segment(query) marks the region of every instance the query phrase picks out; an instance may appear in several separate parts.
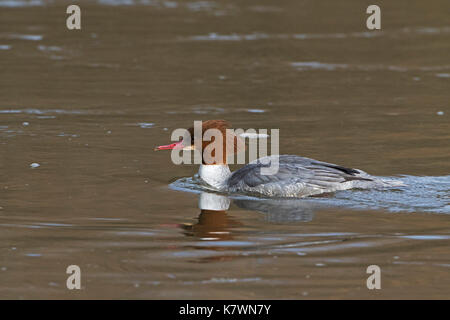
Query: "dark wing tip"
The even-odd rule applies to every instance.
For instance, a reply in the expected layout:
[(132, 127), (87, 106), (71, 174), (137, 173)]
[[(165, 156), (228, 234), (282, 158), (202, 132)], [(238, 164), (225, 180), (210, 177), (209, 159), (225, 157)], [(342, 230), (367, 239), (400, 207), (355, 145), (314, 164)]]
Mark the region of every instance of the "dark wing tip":
[(358, 170), (351, 168), (349, 168), (337, 165), (329, 164), (321, 164), (321, 165), (334, 169), (341, 171), (346, 174), (354, 176), (355, 174), (359, 174), (360, 173)]

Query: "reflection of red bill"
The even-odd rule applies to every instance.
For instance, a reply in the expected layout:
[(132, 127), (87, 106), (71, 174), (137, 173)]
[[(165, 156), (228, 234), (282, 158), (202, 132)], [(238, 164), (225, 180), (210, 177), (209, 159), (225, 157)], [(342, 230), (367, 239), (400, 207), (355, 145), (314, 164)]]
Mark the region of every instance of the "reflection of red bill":
[(184, 148), (182, 141), (181, 141), (175, 143), (167, 145), (163, 145), (159, 146), (154, 149), (155, 151), (162, 150), (182, 149)]

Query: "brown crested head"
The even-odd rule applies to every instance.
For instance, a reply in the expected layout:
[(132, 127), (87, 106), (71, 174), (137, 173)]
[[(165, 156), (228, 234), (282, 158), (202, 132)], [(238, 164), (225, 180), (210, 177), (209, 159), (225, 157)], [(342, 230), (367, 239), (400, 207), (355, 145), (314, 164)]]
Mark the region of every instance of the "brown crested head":
[(196, 131), (194, 127), (189, 128), (184, 138), (177, 142), (167, 145), (156, 147), (155, 150), (169, 150), (173, 149), (194, 150), (200, 150), (202, 157), (202, 163), (207, 165), (218, 164), (227, 164), (227, 156), (232, 156), (237, 153), (245, 150), (245, 142), (235, 134), (231, 127), (231, 124), (225, 120), (208, 120), (202, 122), (201, 129), (200, 131), (198, 127)]
[[(227, 164), (227, 156), (231, 156), (245, 149), (245, 145), (242, 139), (237, 136), (232, 129), (231, 123), (225, 120), (208, 120), (202, 122), (201, 137), (195, 137), (195, 132), (194, 127), (188, 128), (191, 138), (191, 145), (194, 150), (195, 148), (195, 138), (201, 138), (201, 143), (202, 163), (207, 165), (220, 164)], [(221, 144), (215, 142), (218, 135), (221, 135)], [(218, 148), (222, 148), (222, 156), (219, 157), (220, 153), (218, 153)], [(215, 157), (217, 153), (218, 157)]]

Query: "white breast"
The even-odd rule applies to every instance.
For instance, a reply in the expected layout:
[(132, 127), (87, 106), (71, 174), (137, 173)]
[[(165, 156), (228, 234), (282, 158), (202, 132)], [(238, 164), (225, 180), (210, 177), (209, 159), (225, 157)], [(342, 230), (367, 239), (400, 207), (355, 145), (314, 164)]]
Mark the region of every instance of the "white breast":
[(232, 174), (228, 166), (229, 165), (200, 165), (199, 171), (199, 175), (202, 180), (214, 188), (219, 190), (223, 190), (227, 188), (227, 184), (226, 184), (228, 177)]

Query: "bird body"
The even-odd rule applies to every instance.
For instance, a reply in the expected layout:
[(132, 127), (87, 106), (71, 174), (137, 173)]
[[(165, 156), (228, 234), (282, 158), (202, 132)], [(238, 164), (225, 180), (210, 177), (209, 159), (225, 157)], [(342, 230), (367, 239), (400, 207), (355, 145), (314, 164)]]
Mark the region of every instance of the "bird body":
[[(204, 158), (199, 170), (199, 178), (211, 189), (223, 192), (248, 194), (269, 197), (287, 198), (295, 197), (299, 198), (355, 188), (361, 189), (388, 188), (404, 186), (400, 181), (384, 179), (370, 175), (361, 170), (342, 166), (295, 155), (273, 155), (260, 158), (251, 162), (232, 173), (226, 162), (227, 150), (236, 150), (236, 140), (224, 138), (223, 157), (209, 164)], [(229, 127), (229, 123), (223, 120), (211, 120), (203, 122), (202, 130), (217, 129), (225, 135), (225, 131)], [(156, 150), (162, 150), (179, 148), (187, 150), (193, 150), (195, 145), (193, 139), (185, 139), (173, 144), (157, 147)], [(202, 150), (207, 147), (210, 142), (201, 141)], [(273, 167), (278, 169), (268, 174), (264, 170)], [(230, 140), (233, 145), (229, 145)]]

